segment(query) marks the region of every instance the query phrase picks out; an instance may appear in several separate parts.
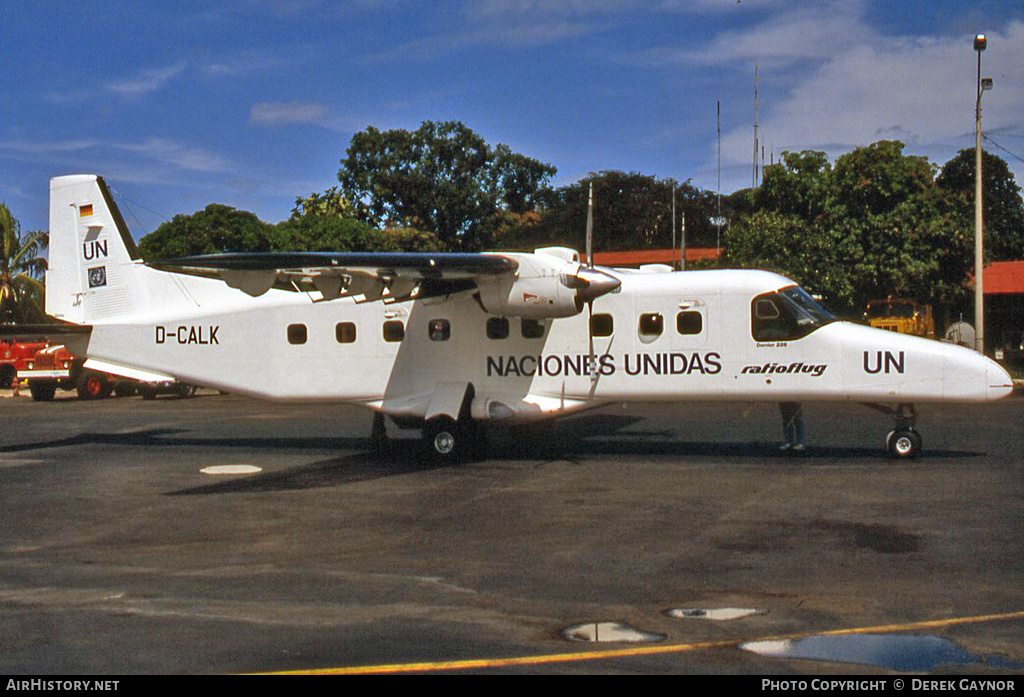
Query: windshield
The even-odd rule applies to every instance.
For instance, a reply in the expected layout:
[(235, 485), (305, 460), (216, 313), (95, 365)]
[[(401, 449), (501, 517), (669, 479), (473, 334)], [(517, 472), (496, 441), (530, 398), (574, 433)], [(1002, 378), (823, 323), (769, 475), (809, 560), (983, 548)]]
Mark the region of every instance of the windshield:
[(812, 296), (799, 286), (790, 286), (777, 292), (784, 300), (789, 301), (797, 316), (798, 325), (805, 326), (812, 325), (816, 327), (836, 319), (833, 315), (823, 308)]
[(790, 286), (773, 293), (767, 293), (755, 298), (752, 304), (752, 334), (756, 341), (788, 341), (804, 337), (823, 325), (836, 320), (834, 316), (826, 310), (803, 289), (798, 286)]

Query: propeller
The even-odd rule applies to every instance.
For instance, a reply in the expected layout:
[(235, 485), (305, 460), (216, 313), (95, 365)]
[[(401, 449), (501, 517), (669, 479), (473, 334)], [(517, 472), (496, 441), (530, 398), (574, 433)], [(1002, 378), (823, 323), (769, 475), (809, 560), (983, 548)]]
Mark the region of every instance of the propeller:
[(586, 232), (586, 252), (587, 264), (586, 268), (580, 267), (576, 276), (579, 283), (576, 299), (578, 309), (582, 312), (582, 303), (586, 304), (588, 308), (589, 363), (590, 369), (591, 388), (590, 393), (592, 397), (595, 392), (600, 373), (595, 353), (593, 329), (593, 303), (596, 298), (613, 291), (621, 285), (620, 280), (595, 269), (593, 250), (593, 181), (589, 187)]
[(585, 239), (587, 263), (590, 270), (594, 269), (593, 250), (593, 181), (589, 185), (588, 206), (586, 232), (586, 239)]

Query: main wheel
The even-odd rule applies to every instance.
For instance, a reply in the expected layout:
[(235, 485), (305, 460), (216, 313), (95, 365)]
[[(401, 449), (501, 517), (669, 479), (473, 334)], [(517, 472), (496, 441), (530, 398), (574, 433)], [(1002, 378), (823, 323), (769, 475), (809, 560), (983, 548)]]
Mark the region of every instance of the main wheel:
[(428, 453), (436, 462), (445, 463), (452, 463), (461, 460), (470, 449), (472, 438), (467, 427), (448, 417), (440, 417), (430, 420), (424, 425), (423, 436)]
[(922, 445), (922, 440), (920, 434), (909, 428), (893, 430), (888, 434), (886, 442), (886, 449), (889, 456), (898, 459), (912, 459), (919, 456)]

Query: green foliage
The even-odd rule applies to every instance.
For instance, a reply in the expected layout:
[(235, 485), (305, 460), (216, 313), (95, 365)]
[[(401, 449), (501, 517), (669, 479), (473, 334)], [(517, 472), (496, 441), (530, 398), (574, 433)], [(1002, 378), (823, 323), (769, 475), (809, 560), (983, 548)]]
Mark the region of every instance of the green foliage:
[(308, 215), (333, 216), (344, 218), (356, 218), (356, 208), (338, 191), (339, 187), (335, 186), (322, 193), (313, 193), (306, 197), (296, 197), (292, 213), (292, 219), (301, 218)]
[(279, 236), (276, 251), (373, 252), (416, 252), (441, 251), (444, 247), (435, 234), (410, 228), (390, 228), (379, 230), (362, 221), (330, 215), (307, 215), (300, 218), (294, 218), (278, 225)]
[[(365, 222), (337, 214), (337, 207), (333, 205), (321, 208), (325, 213), (302, 212), (277, 225), (265, 223), (249, 212), (241, 211), (219, 204), (210, 204), (203, 210), (190, 215), (178, 215), (140, 240), (139, 248), (144, 258), (149, 261), (186, 256), (226, 252), (293, 251), (341, 252), (360, 251), (440, 251), (444, 247), (435, 234), (411, 228), (378, 230)], [(317, 206), (304, 206), (305, 211), (317, 210)]]
[(190, 215), (177, 215), (171, 220), (160, 225), (157, 229), (140, 240), (139, 249), (143, 257), (149, 261), (186, 256), (226, 252), (269, 251), (280, 248), (278, 232), (275, 227), (264, 222), (250, 212), (240, 211), (226, 205), (211, 203), (203, 210)]
[(726, 263), (739, 266), (773, 269), (793, 278), (812, 291), (823, 295), (834, 311), (857, 316), (869, 299), (896, 294), (939, 305), (957, 304), (967, 296), (966, 274), (970, 258), (966, 221), (952, 198), (934, 181), (934, 169), (925, 158), (902, 155), (903, 144), (896, 141), (882, 141), (840, 156), (832, 167), (823, 152), (784, 153), (782, 163), (765, 169), (763, 185), (753, 196), (757, 211), (742, 217), (726, 236)]
[[(1024, 259), (1024, 203), (1021, 192), (1006, 162), (996, 155), (982, 151), (982, 167), (983, 207), (986, 259), (995, 261)], [(975, 150), (965, 149), (944, 165), (937, 181), (938, 185), (953, 196), (961, 216), (970, 222), (973, 232), (975, 185)]]
[(804, 151), (799, 153), (783, 152), (782, 163), (766, 168), (762, 184), (757, 190), (745, 190), (749, 195), (753, 210), (771, 210), (812, 220), (823, 214), (826, 206), (829, 192), (829, 179), (833, 169), (824, 152)]
[[(496, 227), (495, 247), (503, 249), (532, 249), (539, 246), (556, 244), (584, 250), (590, 184), (594, 186), (594, 248), (601, 251), (670, 248), (673, 242), (672, 223), (672, 187), (676, 186), (676, 241), (678, 245), (685, 215), (687, 246), (715, 246), (717, 232), (713, 223), (717, 210), (717, 198), (713, 193), (696, 188), (688, 182), (680, 183), (647, 175), (610, 170), (599, 173), (549, 193), (538, 210), (520, 214), (501, 216)], [(723, 218), (731, 213), (728, 201), (723, 199)]]
[(353, 136), (338, 176), (344, 197), (356, 203), (361, 216), (377, 227), (398, 224), (434, 231), (447, 248), (471, 251), (484, 248), (491, 237), (500, 210), (523, 212), (534, 205), (544, 184), (555, 172), (555, 168), (511, 151), (507, 146), (500, 145), (493, 149), (478, 135), (459, 122), (436, 123), (427, 121), (417, 131), (396, 130), (380, 131), (371, 127)]
[(7, 323), (34, 323), (42, 321), (45, 315), (42, 309), (43, 291), (41, 277), (46, 268), (46, 260), (39, 255), (48, 247), (48, 233), (36, 230), (22, 235), (19, 221), (14, 217), (5, 203), (0, 203), (0, 288), (0, 321)]

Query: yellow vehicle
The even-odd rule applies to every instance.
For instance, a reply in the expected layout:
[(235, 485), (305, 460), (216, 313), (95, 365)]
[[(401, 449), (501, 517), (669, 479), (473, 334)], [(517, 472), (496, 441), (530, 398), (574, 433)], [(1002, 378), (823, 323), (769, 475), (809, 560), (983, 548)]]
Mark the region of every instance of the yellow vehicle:
[(888, 298), (869, 301), (864, 314), (864, 319), (873, 327), (903, 333), (931, 338), (935, 337), (935, 325), (931, 305), (921, 304), (914, 300), (889, 296)]

